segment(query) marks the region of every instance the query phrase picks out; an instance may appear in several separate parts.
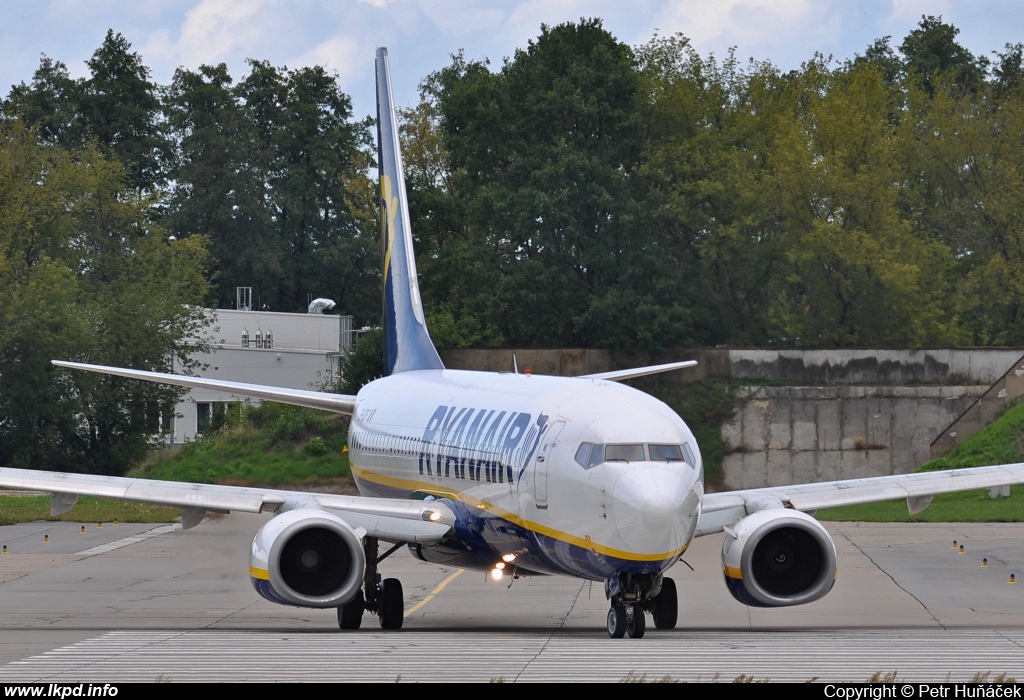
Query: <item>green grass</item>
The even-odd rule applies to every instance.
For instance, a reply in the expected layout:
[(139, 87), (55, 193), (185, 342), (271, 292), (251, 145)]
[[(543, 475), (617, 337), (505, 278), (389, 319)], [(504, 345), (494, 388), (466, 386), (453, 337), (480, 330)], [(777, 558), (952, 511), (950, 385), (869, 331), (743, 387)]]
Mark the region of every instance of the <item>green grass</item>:
[(915, 515), (909, 515), (905, 500), (883, 502), (820, 510), (814, 515), (818, 520), (829, 521), (898, 522), (1019, 522), (1024, 520), (1024, 486), (1011, 489), (1011, 498), (990, 499), (986, 490), (936, 495), (927, 509)]
[[(916, 515), (909, 516), (905, 500), (821, 510), (815, 516), (821, 520), (883, 522), (1018, 522), (1024, 520), (1024, 486), (1011, 487), (1011, 497), (1006, 499), (989, 499), (987, 490), (937, 495), (926, 510)], [(1024, 402), (1011, 408), (998, 419), (956, 448), (946, 456), (923, 465), (918, 472), (1024, 462)]]
[(0, 526), (41, 520), (58, 521), (85, 522), (95, 523), (100, 522), (109, 523), (116, 519), (123, 523), (163, 523), (175, 521), (179, 515), (179, 510), (175, 508), (136, 503), (84, 497), (68, 512), (56, 517), (51, 517), (49, 513), (50, 496), (0, 496)]
[(308, 485), (349, 477), (350, 472), (347, 454), (343, 452), (346, 444), (347, 419), (329, 413), (267, 402), (257, 407), (248, 407), (228, 417), (225, 423), (209, 436), (188, 444), (177, 450), (162, 450), (128, 474), (135, 477), (192, 482), (275, 487), (286, 485)]

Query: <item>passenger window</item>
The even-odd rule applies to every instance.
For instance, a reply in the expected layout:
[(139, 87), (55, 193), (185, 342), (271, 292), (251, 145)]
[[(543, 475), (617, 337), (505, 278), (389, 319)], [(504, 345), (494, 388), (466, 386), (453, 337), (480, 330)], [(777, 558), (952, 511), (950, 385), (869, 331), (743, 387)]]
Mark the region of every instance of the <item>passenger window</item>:
[(592, 443), (585, 442), (580, 445), (575, 456), (575, 460), (582, 468), (587, 468), (591, 452), (593, 446)]

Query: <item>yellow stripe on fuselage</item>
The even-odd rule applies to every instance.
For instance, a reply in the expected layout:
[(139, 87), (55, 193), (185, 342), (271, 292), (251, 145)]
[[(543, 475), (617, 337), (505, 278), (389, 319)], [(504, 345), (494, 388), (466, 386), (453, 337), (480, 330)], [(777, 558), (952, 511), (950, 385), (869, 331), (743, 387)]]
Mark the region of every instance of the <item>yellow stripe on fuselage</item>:
[(729, 567), (724, 567), (724, 572), (727, 577), (739, 580), (742, 580), (742, 573), (739, 568)]
[(250, 566), (249, 569), (249, 573), (251, 577), (256, 579), (269, 581), (270, 578), (268, 570), (262, 569), (256, 567)]
[(581, 537), (568, 533), (528, 520), (472, 495), (435, 484), (381, 475), (351, 464), (351, 469), (354, 476), (385, 486), (457, 500), (477, 509), (482, 510), (534, 532), (604, 555), (630, 561), (663, 561), (680, 556), (690, 545), (689, 541), (680, 548), (671, 552), (651, 554), (641, 554), (598, 544), (585, 537)]

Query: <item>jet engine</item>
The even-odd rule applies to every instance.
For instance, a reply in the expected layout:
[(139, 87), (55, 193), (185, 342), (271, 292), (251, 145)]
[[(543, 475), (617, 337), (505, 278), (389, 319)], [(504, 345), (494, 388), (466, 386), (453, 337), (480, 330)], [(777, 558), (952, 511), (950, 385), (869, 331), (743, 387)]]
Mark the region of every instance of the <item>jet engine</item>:
[(760, 510), (743, 518), (735, 526), (725, 529), (726, 535), (722, 555), (726, 583), (733, 597), (747, 605), (759, 607), (788, 606), (809, 603), (819, 599), (831, 590), (837, 573), (837, 555), (832, 537), (820, 523), (806, 513), (782, 508)]
[(302, 508), (278, 515), (263, 526), (254, 537), (250, 554), (250, 578), (260, 596), (277, 603), (304, 607), (323, 608), (338, 607), (350, 601), (361, 588), (365, 566), (365, 556), (361, 541), (363, 529), (354, 530), (342, 519), (328, 512), (311, 508)]

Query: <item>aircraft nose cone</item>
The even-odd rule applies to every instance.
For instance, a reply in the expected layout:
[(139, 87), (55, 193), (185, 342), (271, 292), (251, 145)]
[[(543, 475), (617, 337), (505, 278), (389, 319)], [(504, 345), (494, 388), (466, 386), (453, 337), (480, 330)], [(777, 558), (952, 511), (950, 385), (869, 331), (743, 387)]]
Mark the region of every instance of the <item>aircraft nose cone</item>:
[(641, 507), (641, 518), (645, 526), (651, 530), (657, 530), (666, 526), (670, 521), (677, 504), (674, 500), (665, 494), (657, 493), (643, 499)]
[(613, 491), (613, 514), (618, 533), (631, 551), (642, 553), (661, 553), (675, 550), (683, 545), (686, 508), (685, 503), (688, 493), (687, 485), (682, 476), (666, 468), (651, 466), (637, 468), (624, 473), (615, 483)]

